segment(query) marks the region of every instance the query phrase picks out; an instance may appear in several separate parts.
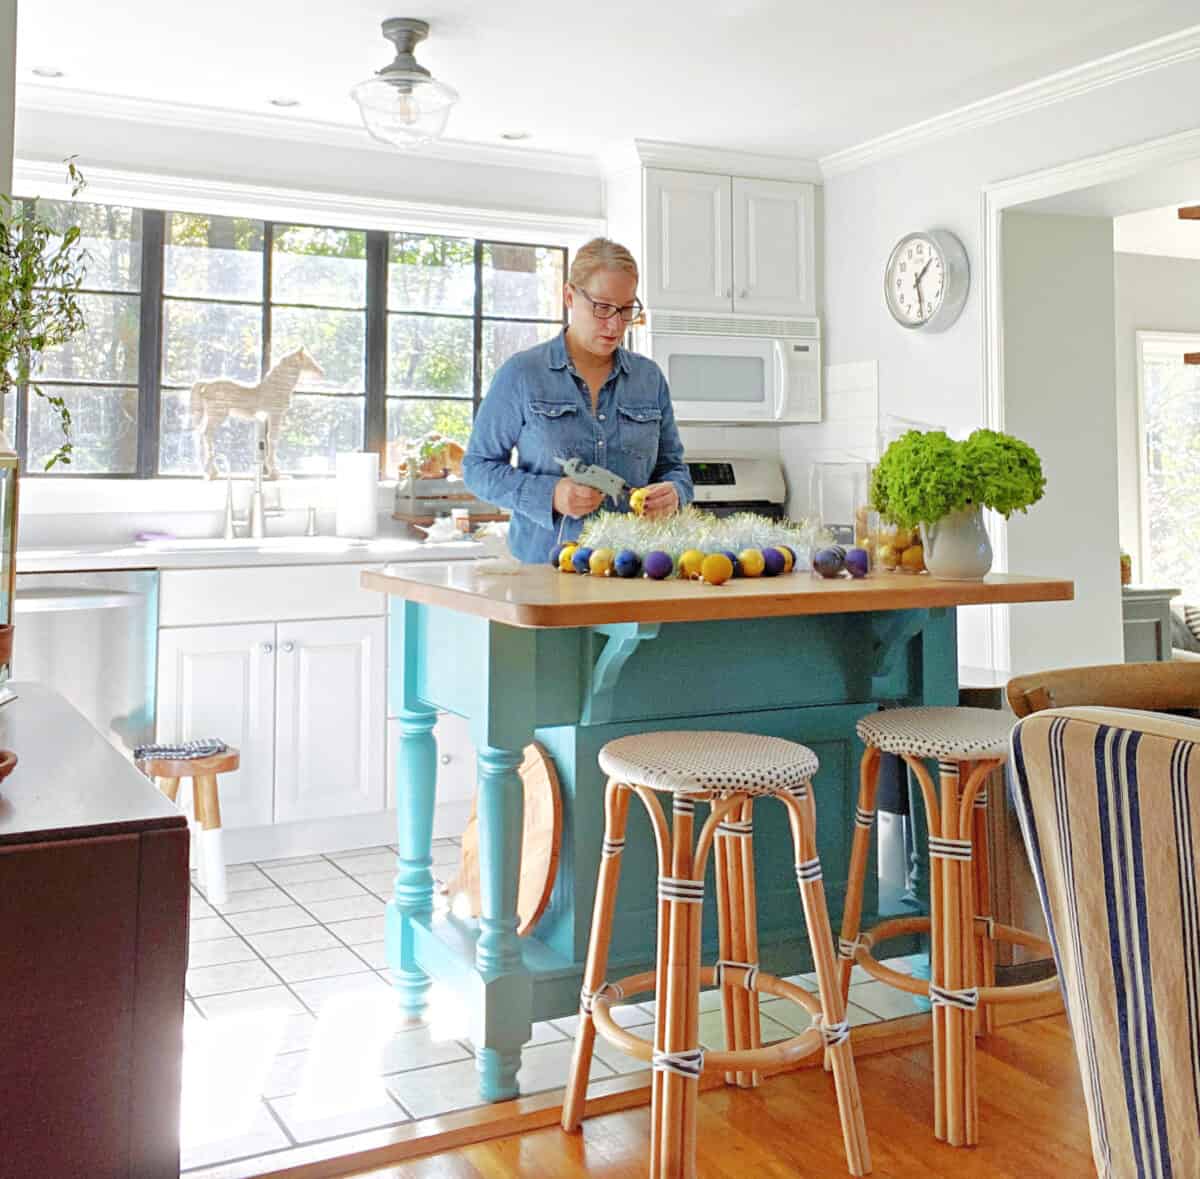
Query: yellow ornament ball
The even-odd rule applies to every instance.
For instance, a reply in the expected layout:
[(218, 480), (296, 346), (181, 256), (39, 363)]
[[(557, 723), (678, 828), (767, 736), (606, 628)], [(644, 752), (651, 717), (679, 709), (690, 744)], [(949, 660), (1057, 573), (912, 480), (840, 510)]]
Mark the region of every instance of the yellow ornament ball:
[(640, 517), (644, 512), (645, 508), (645, 501), (648, 491), (644, 486), (633, 490), (630, 494), (629, 500), (631, 511)]
[(611, 572), (615, 555), (611, 548), (601, 548), (593, 551), (589, 559), (589, 571), (592, 576), (608, 576)]
[(729, 558), (723, 553), (714, 553), (704, 557), (700, 570), (702, 579), (710, 585), (719, 585), (729, 580), (733, 575), (733, 565)]
[(701, 576), (702, 566), (705, 559), (705, 554), (699, 550), (691, 549), (681, 554), (678, 564), (680, 576), (691, 579), (695, 579)]
[(761, 576), (765, 567), (765, 559), (760, 549), (748, 548), (741, 551), (738, 555), (738, 560), (743, 576), (748, 577), (757, 577)]
[(786, 545), (776, 546), (783, 558), (784, 564), (783, 573), (789, 573), (793, 571), (795, 558), (792, 549)]
[(573, 559), (575, 552), (578, 547), (576, 544), (567, 544), (561, 551), (559, 557), (559, 570), (566, 573), (574, 573)]
[(881, 545), (878, 551), (878, 559), (880, 566), (886, 570), (894, 570), (899, 566), (900, 560), (900, 553), (895, 547), (889, 544)]
[(902, 569), (909, 572), (922, 572), (926, 569), (923, 557), (923, 546), (918, 543), (905, 548), (901, 555), (900, 561)]

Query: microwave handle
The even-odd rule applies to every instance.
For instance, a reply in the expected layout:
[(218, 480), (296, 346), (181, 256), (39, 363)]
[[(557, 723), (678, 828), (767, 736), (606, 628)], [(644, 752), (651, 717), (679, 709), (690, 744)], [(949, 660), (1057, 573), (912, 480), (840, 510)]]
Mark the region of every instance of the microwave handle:
[(772, 342), (774, 358), (775, 378), (773, 413), (773, 420), (781, 420), (783, 416), (788, 394), (787, 385), (787, 366), (783, 340), (776, 340)]

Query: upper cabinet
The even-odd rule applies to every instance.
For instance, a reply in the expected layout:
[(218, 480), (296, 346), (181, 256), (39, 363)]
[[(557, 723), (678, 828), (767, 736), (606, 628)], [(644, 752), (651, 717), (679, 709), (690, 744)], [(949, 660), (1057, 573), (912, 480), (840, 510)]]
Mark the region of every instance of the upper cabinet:
[(816, 315), (814, 185), (805, 182), (755, 179), (700, 172), (647, 168), (642, 171), (642, 200), (637, 210), (611, 184), (610, 232), (636, 249), (640, 244), (644, 270), (644, 302), (652, 309), (800, 316)]

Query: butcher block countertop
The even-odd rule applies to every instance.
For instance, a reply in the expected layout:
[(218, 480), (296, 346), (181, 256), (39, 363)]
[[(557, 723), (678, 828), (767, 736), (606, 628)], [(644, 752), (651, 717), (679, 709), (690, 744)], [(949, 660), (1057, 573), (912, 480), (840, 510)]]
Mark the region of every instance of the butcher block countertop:
[(1073, 581), (996, 573), (979, 582), (940, 580), (925, 574), (880, 573), (861, 580), (817, 578), (806, 572), (770, 578), (736, 579), (719, 586), (675, 579), (659, 581), (564, 574), (548, 566), (530, 565), (510, 574), (488, 572), (488, 562), (430, 562), (388, 566), (362, 574), (362, 586), (432, 606), (440, 607), (519, 627), (562, 628), (629, 622), (689, 622), (1012, 603), (1073, 600)]

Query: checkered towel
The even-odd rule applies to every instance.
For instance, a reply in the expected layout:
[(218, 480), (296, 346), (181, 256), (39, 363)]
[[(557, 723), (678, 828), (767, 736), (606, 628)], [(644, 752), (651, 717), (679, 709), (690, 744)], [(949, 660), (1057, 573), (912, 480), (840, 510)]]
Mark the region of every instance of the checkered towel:
[(139, 745), (134, 750), (134, 760), (141, 761), (153, 759), (190, 760), (202, 758), (225, 752), (228, 748), (227, 744), (217, 738), (201, 738), (177, 743), (163, 743)]

